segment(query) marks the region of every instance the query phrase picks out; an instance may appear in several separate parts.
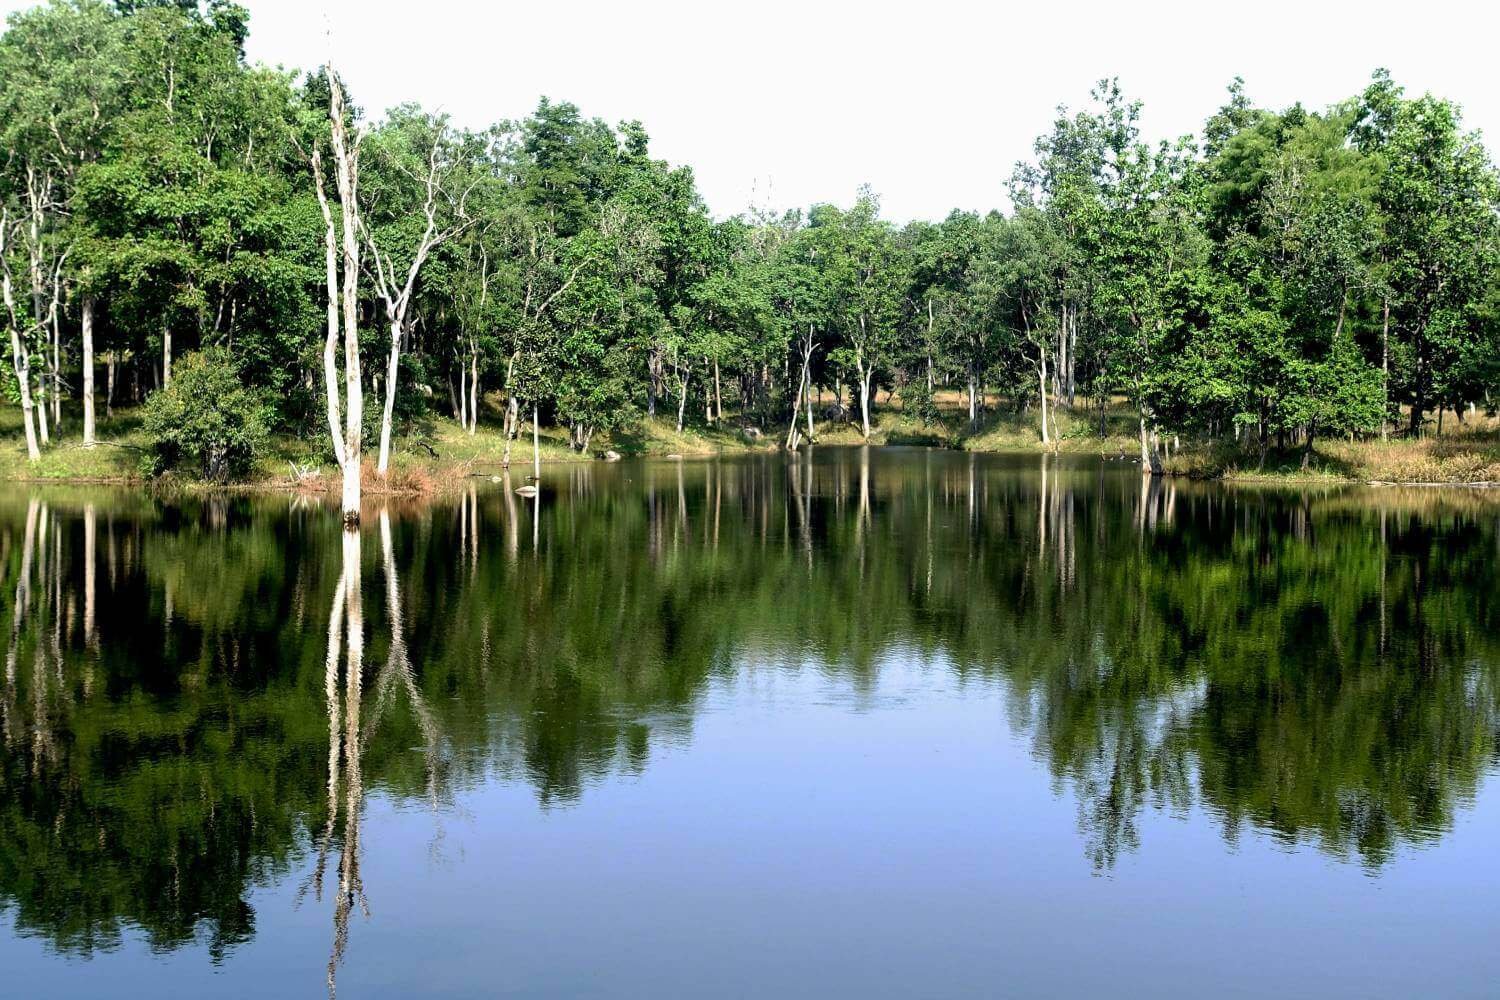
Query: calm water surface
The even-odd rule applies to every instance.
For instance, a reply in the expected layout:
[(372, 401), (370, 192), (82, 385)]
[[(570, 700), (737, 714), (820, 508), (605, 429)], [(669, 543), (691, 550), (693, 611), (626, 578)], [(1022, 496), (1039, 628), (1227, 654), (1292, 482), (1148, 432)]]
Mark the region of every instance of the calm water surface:
[(696, 463), (627, 463), (550, 469), (537, 502), (485, 481), (448, 503), (367, 508), (363, 532), (344, 538), (330, 509), (289, 497), (159, 500), (128, 492), (10, 490), (0, 497), (0, 628), (8, 629), (0, 725), (0, 994), (29, 997), (782, 996), (1494, 996), (1500, 973), (1500, 499), (1465, 493), (1348, 489), (1296, 492), (1177, 483), (1149, 484), (1120, 462), (856, 449)]

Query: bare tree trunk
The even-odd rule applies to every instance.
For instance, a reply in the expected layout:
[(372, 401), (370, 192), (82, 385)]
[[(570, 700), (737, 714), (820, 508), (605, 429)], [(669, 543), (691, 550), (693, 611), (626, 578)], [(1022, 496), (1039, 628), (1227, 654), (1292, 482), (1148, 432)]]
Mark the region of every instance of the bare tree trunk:
[(809, 384), (805, 396), (807, 428), (807, 435), (810, 446), (812, 444), (815, 436), (814, 431), (813, 394), (811, 383), (811, 374), (809, 370)]
[[(1161, 458), (1156, 445), (1156, 436), (1154, 430), (1148, 435), (1147, 426), (1147, 414), (1144, 406), (1138, 411), (1139, 418), (1142, 474), (1154, 477), (1162, 474)], [(1264, 453), (1262, 453), (1262, 463), (1264, 460)]]
[[(341, 511), (347, 525), (357, 524), (360, 518), (362, 457), (362, 428), (363, 392), (357, 360), (358, 350), (357, 343), (352, 345), (346, 328), (345, 339), (345, 457), (343, 466)], [(356, 359), (352, 368), (349, 361), (352, 355)]]
[(539, 427), (539, 406), (534, 403), (533, 410), (533, 439), (534, 461), (534, 473), (533, 480), (539, 483), (540, 477)]
[[(357, 325), (359, 260), (357, 181), (358, 175), (358, 136), (351, 149), (345, 129), (343, 92), (336, 73), (329, 65), (331, 142), (337, 167), (337, 184), (342, 212), (343, 262), (342, 282), (345, 396), (344, 404), (345, 418), (343, 468), (342, 515), (346, 525), (358, 524), (360, 516), (362, 455), (363, 394)], [(351, 617), (351, 635), (354, 623)]]
[(40, 458), (33, 402), (30, 385), (29, 355), (23, 348), (20, 334), (17, 308), (10, 270), (6, 262), (7, 240), (10, 230), (7, 218), (0, 212), (0, 292), (3, 296), (12, 355), (12, 361), (19, 391), (28, 459), (33, 462)]
[(1413, 341), (1414, 376), (1412, 390), (1412, 400), (1409, 407), (1409, 425), (1408, 432), (1411, 437), (1419, 439), (1425, 437), (1425, 415), (1427, 404), (1427, 391), (1428, 368), (1426, 355), (1427, 349), (1424, 330), (1419, 324), (1415, 330)]
[(508, 469), (511, 455), (512, 443), (517, 432), (519, 423), (519, 412), (518, 401), (513, 391), (508, 391), (508, 397), (504, 433), (505, 440), (502, 461), (502, 467)]
[(860, 397), (863, 437), (867, 442), (871, 434), (870, 413), (870, 384), (873, 370), (866, 368), (861, 361), (858, 365), (858, 371), (860, 379)]
[(933, 376), (932, 345), (934, 341), (935, 317), (933, 298), (929, 295), (926, 300), (928, 315), (926, 361), (926, 387), (930, 405), (935, 409), (935, 404), (931, 399), (934, 387)]
[(451, 373), (447, 379), (451, 406), (455, 420), (459, 422), (461, 427), (467, 427), (465, 374), (460, 363), (457, 387), (456, 392), (453, 378)]
[(33, 403), (30, 387), (29, 362), (14, 324), (10, 324), (10, 336), (14, 369), (16, 373), (22, 407), (24, 429), (29, 461), (37, 461), (40, 457)]
[(50, 438), (48, 416), (48, 391), (45, 373), (39, 373), (37, 377), (37, 403), (36, 410), (40, 437), (42, 445), (50, 445)]
[(377, 473), (382, 477), (386, 477), (388, 470), (395, 395), (397, 386), (402, 335), (401, 322), (396, 319), (391, 319), (391, 345), (388, 357), (377, 469)]
[(315, 148), (310, 159), (315, 181), (315, 188), (325, 224), (325, 278), (327, 299), (326, 310), (326, 331), (322, 361), (323, 365), (326, 413), (330, 439), (337, 463), (342, 470), (346, 463), (344, 432), (339, 426), (341, 404), (338, 380), (336, 351), (339, 332), (340, 298), (338, 271), (337, 236), (323, 181), (320, 153)]
[(113, 417), (112, 406), (115, 393), (117, 361), (117, 352), (113, 350), (108, 352), (106, 364), (106, 392), (105, 407), (107, 420)]
[(57, 433), (61, 435), (61, 410), (62, 388), (61, 374), (60, 329), (55, 302), (51, 325), (51, 342), (52, 352), (50, 362), (50, 375), (53, 427)]
[(1051, 441), (1048, 425), (1047, 390), (1047, 370), (1045, 350), (1041, 349), (1039, 353), (1039, 400), (1042, 442), (1045, 448), (1051, 450)]
[(1077, 347), (1078, 334), (1077, 311), (1076, 306), (1072, 309), (1069, 327), (1068, 354), (1068, 362), (1066, 372), (1066, 385), (1065, 389), (1067, 404), (1070, 408), (1075, 405), (1076, 393)]
[(1066, 395), (1065, 375), (1068, 365), (1067, 351), (1068, 345), (1068, 310), (1066, 305), (1062, 308), (1057, 338), (1058, 344), (1058, 362), (1053, 373), (1054, 398), (1060, 398)]
[(162, 388), (166, 388), (170, 385), (172, 374), (172, 333), (170, 324), (164, 324), (162, 331), (163, 354), (162, 359)]
[(469, 394), (470, 398), (469, 407), (469, 414), (468, 433), (472, 436), (477, 432), (477, 414), (479, 395), (479, 376), (477, 362), (478, 358), (477, 349), (471, 350), (470, 367)]
[(658, 360), (658, 350), (653, 346), (648, 353), (648, 378), (647, 389), (648, 395), (647, 416), (654, 418), (657, 413), (657, 401), (659, 389)]
[(713, 362), (714, 384), (714, 395), (715, 423), (721, 422), (723, 418), (722, 396), (719, 361), (716, 357)]
[(676, 426), (677, 433), (681, 433), (684, 428), (685, 412), (688, 394), (691, 369), (689, 368), (682, 373), (680, 388), (680, 394)]
[[(809, 357), (804, 351), (804, 358), (792, 407), (790, 423), (785, 445), (788, 451), (797, 449), (799, 434), (797, 424), (808, 377)], [(812, 436), (809, 432), (809, 441)]]
[(95, 444), (96, 434), (96, 418), (95, 409), (93, 316), (94, 302), (92, 297), (86, 296), (81, 301), (82, 376), (83, 428), (82, 434), (84, 447), (91, 447)]
[(439, 205), (448, 202), (444, 184), (449, 168), (439, 154), (441, 138), (435, 135), (427, 159), (427, 170), (424, 182), (426, 194), (422, 210), (425, 224), (406, 271), (404, 281), (399, 280), (394, 258), (382, 249), (370, 231), (362, 226), (373, 261), (376, 292), (383, 302), (390, 331), (390, 348), (386, 375), (377, 472), (383, 479), (388, 474), (395, 394), (398, 386), (400, 353), (415, 284), (425, 261), (433, 249), (462, 230), (467, 225), (464, 204), (467, 192), (457, 197), (455, 208), (459, 221), (441, 230), (438, 224)]
[(1389, 360), (1388, 343), (1389, 321), (1389, 298), (1384, 298), (1382, 308), (1382, 331), (1381, 336), (1382, 358), (1382, 384), (1383, 404), (1381, 426), (1381, 438), (1383, 442), (1388, 439), (1389, 411)]

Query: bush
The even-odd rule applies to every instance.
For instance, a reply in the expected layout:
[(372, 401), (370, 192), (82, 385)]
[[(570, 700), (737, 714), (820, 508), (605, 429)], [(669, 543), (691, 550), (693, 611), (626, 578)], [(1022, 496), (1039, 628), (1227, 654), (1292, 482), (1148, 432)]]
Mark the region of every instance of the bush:
[(921, 373), (901, 387), (902, 408), (925, 425), (934, 425), (942, 422), (934, 391), (928, 387), (925, 373)]
[(222, 482), (249, 471), (258, 451), (264, 447), (268, 435), (263, 402), (258, 393), (244, 385), (238, 369), (228, 350), (212, 347), (200, 353), (186, 355), (174, 367), (171, 385), (150, 395), (143, 408), (143, 427), (150, 445), (146, 470), (151, 476), (191, 467), (209, 481)]

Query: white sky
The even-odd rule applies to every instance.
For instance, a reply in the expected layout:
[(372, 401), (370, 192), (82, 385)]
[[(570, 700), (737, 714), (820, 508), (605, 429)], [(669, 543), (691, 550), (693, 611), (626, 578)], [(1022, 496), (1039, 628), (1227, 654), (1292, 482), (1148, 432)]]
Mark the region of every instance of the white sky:
[[(331, 46), (357, 101), (371, 114), (406, 99), (448, 111), (464, 126), (524, 116), (542, 94), (575, 102), (588, 117), (643, 120), (657, 156), (693, 166), (709, 207), (722, 217), (755, 203), (780, 209), (824, 201), (848, 202), (861, 182), (873, 185), (891, 219), (940, 218), (952, 207), (983, 210), (1005, 206), (1004, 184), (1016, 159), (1030, 156), (1034, 137), (1050, 125), (1057, 103), (1081, 106), (1097, 77), (1118, 75), (1126, 92), (1145, 101), (1143, 128), (1148, 139), (1195, 132), (1221, 103), (1228, 80), (1242, 74), (1254, 102), (1277, 109), (1298, 100), (1317, 108), (1362, 90), (1373, 67), (1385, 65), (1412, 92), (1431, 91), (1461, 103), (1468, 126), (1482, 129), (1493, 151), (1500, 136), (1500, 87), (1494, 82), (1500, 5), (1485, 0), (1392, 2), (1114, 0), (1108, 3), (905, 2), (594, 0), (468, 3), (457, 0), (242, 0), (251, 10), (250, 58), (304, 69), (322, 61)], [(0, 11), (31, 4), (0, 0)]]

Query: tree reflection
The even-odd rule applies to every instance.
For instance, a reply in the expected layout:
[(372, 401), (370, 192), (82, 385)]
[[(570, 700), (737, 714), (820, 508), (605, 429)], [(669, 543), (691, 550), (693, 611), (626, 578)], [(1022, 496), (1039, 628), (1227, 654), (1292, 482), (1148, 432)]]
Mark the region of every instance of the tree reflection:
[[(317, 898), (321, 901), (326, 867), (342, 808), (342, 823), (338, 847), (338, 884), (334, 899), (334, 935), (327, 968), (327, 985), (330, 998), (336, 994), (336, 974), (349, 940), (349, 919), (356, 907), (368, 918), (369, 908), (359, 868), (359, 835), (364, 785), (361, 763), (363, 745), (360, 722), (363, 693), (363, 633), (361, 536), (357, 528), (346, 528), (342, 534), (341, 570), (331, 603), (324, 687), (328, 721), (327, 817), (312, 878)], [(343, 689), (340, 694), (339, 661), (344, 660)]]
[(1251, 831), (1379, 868), (1404, 847), (1440, 838), (1498, 760), (1500, 650), (1494, 502), (1467, 495), (1337, 491), (1294, 493), (1151, 480), (1056, 456), (1009, 461), (966, 454), (821, 450), (734, 462), (586, 466), (549, 478), (546, 499), (518, 500), (507, 484), (465, 491), (448, 506), (383, 510), (378, 519), (380, 588), (363, 594), (361, 539), (316, 505), (252, 498), (154, 500), (131, 494), (46, 494), (0, 501), (0, 598), (11, 601), (0, 720), (0, 900), (21, 928), (73, 953), (114, 946), (131, 923), (158, 949), (206, 938), (217, 956), (255, 931), (250, 888), (286, 877), (311, 845), (311, 893), (333, 892), (332, 991), (354, 913), (370, 909), (360, 873), (360, 820), (367, 793), (426, 803), (439, 823), (465, 786), (494, 775), (530, 783), (542, 807), (564, 806), (616, 774), (641, 772), (662, 743), (686, 739), (704, 696), (748, 662), (815, 663), (856, 691), (871, 688), (892, 652), (998, 682), (1041, 767), (1076, 801), (1086, 863), (1105, 871), (1143, 839), (1147, 810), (1207, 812), (1231, 842)]
[[(442, 774), (439, 728), (416, 682), (407, 652), (389, 509), (382, 509), (378, 517), (390, 644), (374, 682), (374, 705), (368, 723), (362, 723), (364, 692), (364, 641), (361, 534), (357, 528), (343, 530), (341, 570), (331, 603), (324, 674), (324, 697), (328, 719), (327, 814), (310, 883), (320, 902), (328, 863), (338, 831), (338, 884), (333, 909), (334, 936), (326, 971), (329, 997), (336, 995), (336, 977), (348, 944), (351, 917), (357, 908), (366, 918), (371, 912), (360, 870), (360, 831), (364, 790), (363, 758), (398, 692), (407, 700), (422, 736), (427, 773), (426, 794), (436, 813)], [(462, 530), (468, 532), (469, 498), (464, 497)], [(338, 663), (344, 663), (341, 692)]]

